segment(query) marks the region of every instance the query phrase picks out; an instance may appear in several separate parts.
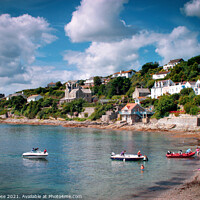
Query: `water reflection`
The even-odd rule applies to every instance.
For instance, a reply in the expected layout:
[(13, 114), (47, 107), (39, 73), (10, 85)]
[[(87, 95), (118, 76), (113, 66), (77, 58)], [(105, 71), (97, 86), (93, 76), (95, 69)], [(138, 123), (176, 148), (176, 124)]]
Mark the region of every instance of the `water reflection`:
[(48, 160), (44, 158), (40, 159), (36, 159), (22, 158), (23, 162), (23, 165), (26, 167), (35, 167), (36, 168), (37, 167), (46, 166), (48, 162)]

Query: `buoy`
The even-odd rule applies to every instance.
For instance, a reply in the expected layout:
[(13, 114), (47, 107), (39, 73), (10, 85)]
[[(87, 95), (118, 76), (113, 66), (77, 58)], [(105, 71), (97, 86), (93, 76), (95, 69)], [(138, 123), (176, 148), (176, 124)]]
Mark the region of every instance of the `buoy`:
[(124, 157), (123, 162), (125, 162), (125, 158)]

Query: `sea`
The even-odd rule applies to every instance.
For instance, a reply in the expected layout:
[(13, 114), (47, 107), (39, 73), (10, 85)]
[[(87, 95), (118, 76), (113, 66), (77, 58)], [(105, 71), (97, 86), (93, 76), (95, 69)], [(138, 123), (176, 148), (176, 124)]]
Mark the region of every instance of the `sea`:
[[(181, 149), (184, 151), (188, 148), (196, 149), (196, 143), (192, 140), (180, 138), (172, 138), (167, 135), (158, 133), (148, 132), (117, 131), (109, 130), (101, 130), (85, 128), (67, 128), (59, 126), (16, 125), (4, 124), (0, 124), (0, 199), (64, 199), (109, 200), (150, 199), (159, 193), (183, 183), (184, 180), (192, 175), (193, 171), (198, 168), (200, 162), (197, 158), (185, 159), (168, 159), (165, 155), (168, 150), (176, 152)], [(143, 155), (147, 155), (149, 161), (115, 161), (110, 159), (111, 152), (120, 153), (124, 149), (128, 153), (135, 154), (140, 150)], [(49, 154), (47, 159), (26, 159), (22, 157), (22, 153), (30, 151), (32, 148), (47, 149)], [(139, 168), (144, 164), (144, 172)]]

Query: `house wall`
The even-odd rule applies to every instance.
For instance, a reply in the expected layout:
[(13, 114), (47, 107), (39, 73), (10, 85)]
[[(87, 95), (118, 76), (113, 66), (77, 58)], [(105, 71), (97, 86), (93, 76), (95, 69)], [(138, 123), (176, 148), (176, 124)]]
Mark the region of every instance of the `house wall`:
[(154, 74), (152, 78), (155, 80), (159, 79), (163, 79), (168, 75), (166, 74), (158, 74), (160, 75)]

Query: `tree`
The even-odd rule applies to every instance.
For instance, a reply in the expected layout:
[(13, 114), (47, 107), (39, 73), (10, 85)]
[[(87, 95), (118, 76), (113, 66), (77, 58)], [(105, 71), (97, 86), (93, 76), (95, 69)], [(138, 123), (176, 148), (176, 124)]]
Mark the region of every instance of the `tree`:
[(181, 105), (185, 105), (186, 103), (190, 102), (190, 100), (189, 96), (181, 96), (179, 100), (179, 104)]
[(158, 102), (156, 109), (157, 113), (161, 116), (159, 117), (168, 116), (169, 112), (169, 111), (173, 111), (177, 110), (177, 103), (174, 101), (173, 100), (171, 97), (172, 96), (165, 95), (161, 97)]
[(189, 60), (188, 58), (188, 64), (187, 62), (188, 66), (193, 65), (196, 61), (196, 63), (200, 64), (200, 55), (198, 55), (198, 56), (190, 58)]
[(15, 110), (20, 111), (23, 107), (26, 102), (27, 102), (25, 98), (22, 97), (24, 96), (19, 95), (21, 96), (16, 96), (12, 97), (9, 101), (9, 105), (15, 109)]
[(193, 93), (193, 89), (191, 88), (185, 88), (181, 90), (180, 93), (182, 95), (189, 95), (192, 91)]
[(94, 86), (100, 86), (102, 83), (102, 81), (100, 77), (99, 76), (95, 76), (94, 79)]
[(114, 95), (122, 95), (126, 94), (126, 93), (129, 89), (131, 85), (131, 82), (129, 78), (119, 77), (112, 79), (106, 86), (106, 95), (109, 99), (110, 98)]
[(60, 88), (62, 85), (63, 84), (59, 81), (57, 82), (56, 83), (56, 87)]
[(154, 62), (151, 62), (147, 63), (143, 65), (141, 70), (140, 71), (142, 76), (147, 73), (150, 69), (153, 69), (158, 68), (159, 64), (156, 62), (152, 63)]

